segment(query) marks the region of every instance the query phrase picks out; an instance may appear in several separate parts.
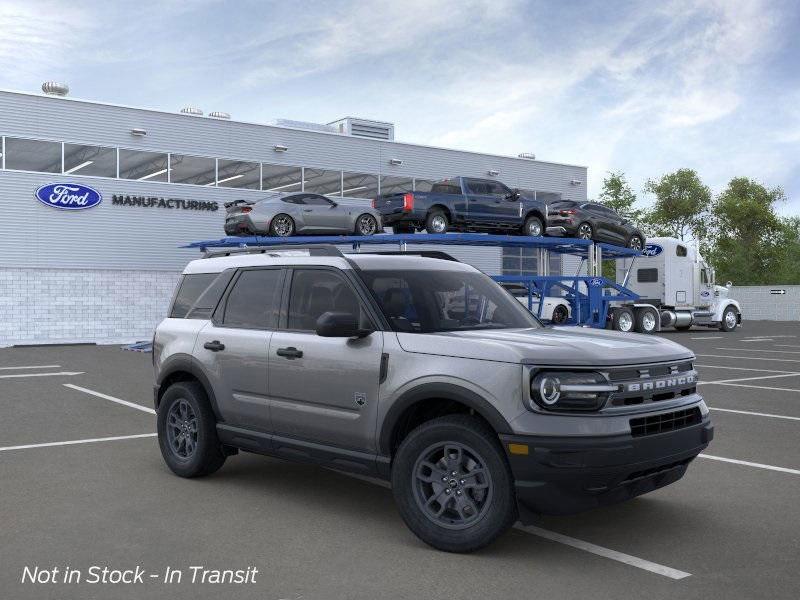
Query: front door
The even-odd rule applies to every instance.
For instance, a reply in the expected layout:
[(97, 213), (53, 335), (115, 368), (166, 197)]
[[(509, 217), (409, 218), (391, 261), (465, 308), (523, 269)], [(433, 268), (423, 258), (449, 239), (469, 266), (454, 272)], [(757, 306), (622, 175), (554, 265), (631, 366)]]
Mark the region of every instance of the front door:
[(271, 338), (269, 353), (269, 393), (273, 428), (276, 435), (372, 453), (376, 450), (375, 435), (381, 357), (383, 349), (383, 334), (379, 330), (361, 339), (320, 337), (315, 332), (316, 320), (327, 311), (355, 313), (365, 326), (370, 323), (368, 315), (352, 283), (339, 272), (331, 268), (293, 268), (285, 312), (281, 318), (281, 326)]
[(237, 426), (267, 432), (271, 431), (268, 404), (268, 375), (269, 345), (277, 319), (283, 271), (279, 268), (247, 269), (238, 273), (210, 323), (198, 333), (195, 355), (212, 384), (218, 407), (225, 422)]
[(323, 232), (336, 232), (349, 231), (349, 218), (347, 212), (342, 206), (323, 196), (315, 194), (309, 194), (304, 199), (305, 205), (303, 211), (304, 220), (310, 229)]
[(465, 195), (467, 203), (467, 219), (470, 224), (478, 226), (485, 226), (492, 222), (493, 216), (494, 205), (497, 199), (490, 192), (490, 188), (487, 182), (482, 180), (464, 179), (465, 191)]

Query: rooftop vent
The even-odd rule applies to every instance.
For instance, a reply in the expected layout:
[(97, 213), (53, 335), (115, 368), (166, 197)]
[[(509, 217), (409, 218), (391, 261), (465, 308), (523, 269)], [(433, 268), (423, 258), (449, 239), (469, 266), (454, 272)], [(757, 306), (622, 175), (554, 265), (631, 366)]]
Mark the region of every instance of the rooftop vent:
[(310, 122), (285, 119), (274, 119), (269, 124), (274, 126), (306, 130), (329, 133), (335, 133), (337, 132), (336, 128), (330, 125)]
[(534, 153), (527, 152), (523, 152), (523, 153), (518, 154), (518, 158), (529, 160), (536, 160), (536, 157)]
[(59, 96), (63, 97), (68, 95), (69, 91), (69, 87), (68, 84), (51, 81), (49, 81), (42, 84), (41, 88), (44, 93), (48, 95)]
[(209, 118), (222, 119), (229, 120), (231, 117), (230, 113), (217, 111), (213, 111), (208, 114)]
[(359, 137), (381, 140), (394, 141), (394, 124), (387, 122), (382, 122), (363, 119), (352, 117), (347, 117), (333, 122), (328, 125), (334, 126), (339, 133)]
[(180, 110), (181, 113), (190, 115), (201, 116), (203, 115), (203, 111), (199, 108), (195, 107), (187, 106)]

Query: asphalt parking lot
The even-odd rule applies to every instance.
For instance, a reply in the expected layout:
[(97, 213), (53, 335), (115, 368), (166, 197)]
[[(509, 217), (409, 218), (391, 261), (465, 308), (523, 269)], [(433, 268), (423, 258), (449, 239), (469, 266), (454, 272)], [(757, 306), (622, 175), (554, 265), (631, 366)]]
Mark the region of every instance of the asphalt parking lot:
[[(800, 588), (800, 323), (750, 322), (732, 334), (705, 329), (663, 334), (692, 348), (716, 428), (716, 438), (680, 482), (627, 503), (574, 516), (544, 518), (532, 528), (515, 528), (490, 547), (473, 555), (446, 554), (426, 547), (403, 525), (387, 487), (324, 469), (244, 454), (231, 458), (217, 474), (201, 480), (182, 480), (164, 466), (153, 434), (151, 355), (124, 351), (115, 346), (28, 347), (0, 349), (0, 523), (0, 598), (257, 598), (262, 599), (417, 598), (421, 599), (500, 598), (798, 598)], [(153, 575), (141, 584), (21, 583), (25, 566), (86, 568), (90, 564), (130, 570), (138, 565)], [(214, 569), (258, 569), (255, 584), (193, 584), (187, 579), (191, 565)], [(183, 581), (166, 584), (161, 576), (167, 568), (183, 570)]]

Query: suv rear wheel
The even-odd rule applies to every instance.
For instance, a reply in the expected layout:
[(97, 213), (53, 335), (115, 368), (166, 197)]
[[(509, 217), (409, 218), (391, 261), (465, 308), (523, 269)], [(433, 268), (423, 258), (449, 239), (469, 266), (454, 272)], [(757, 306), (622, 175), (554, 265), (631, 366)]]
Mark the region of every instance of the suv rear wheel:
[(471, 552), (488, 545), (509, 528), (518, 517), (512, 475), (496, 434), (482, 421), (470, 415), (451, 415), (429, 421), (414, 429), (404, 440), (396, 453), (392, 469), (392, 489), (400, 513), (407, 526), (423, 541), (437, 549), (453, 552)]
[(218, 470), (224, 463), (226, 458), (216, 432), (216, 421), (213, 413), (209, 406), (205, 391), (198, 382), (179, 382), (170, 386), (165, 392), (159, 404), (157, 415), (157, 427), (159, 444), (163, 458), (170, 469), (177, 475), (188, 478), (208, 475)]

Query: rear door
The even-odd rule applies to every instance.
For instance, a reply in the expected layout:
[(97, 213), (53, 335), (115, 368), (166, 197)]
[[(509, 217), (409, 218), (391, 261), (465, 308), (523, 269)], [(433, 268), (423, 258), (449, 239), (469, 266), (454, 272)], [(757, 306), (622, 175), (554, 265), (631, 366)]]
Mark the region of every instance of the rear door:
[(276, 268), (241, 269), (234, 277), (225, 296), (217, 307), (212, 320), (199, 332), (194, 355), (211, 382), (222, 418), (229, 424), (265, 432), (271, 431), (268, 403), (268, 349), (277, 321), (284, 270)]
[[(319, 337), (315, 331), (316, 320), (324, 313), (330, 311), (355, 313), (364, 325), (374, 326), (365, 302), (352, 283), (340, 270), (326, 267), (296, 267), (287, 276), (288, 289), (284, 296), (280, 327), (271, 338), (269, 353), (269, 389), (271, 412), (275, 435), (291, 439), (283, 442), (290, 447), (292, 439), (314, 442), (359, 451), (374, 452), (380, 366), (383, 347), (383, 334), (380, 330), (360, 339)], [(276, 439), (276, 449), (281, 440)]]

